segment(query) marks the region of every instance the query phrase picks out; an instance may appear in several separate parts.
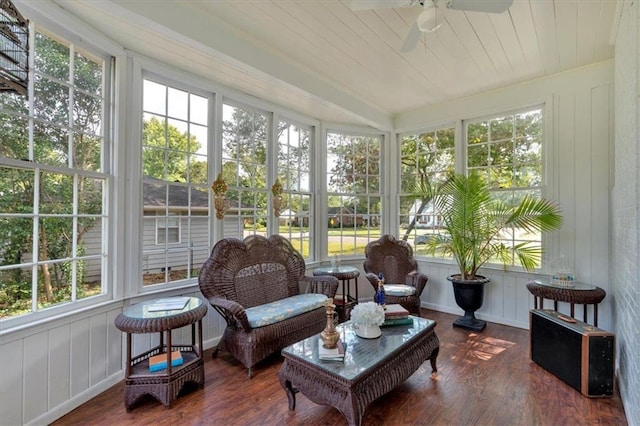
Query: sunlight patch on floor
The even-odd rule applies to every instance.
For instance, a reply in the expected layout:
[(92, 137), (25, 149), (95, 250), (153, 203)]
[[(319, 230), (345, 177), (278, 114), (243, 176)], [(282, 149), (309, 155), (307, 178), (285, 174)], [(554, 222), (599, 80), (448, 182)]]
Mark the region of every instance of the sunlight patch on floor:
[[(501, 353), (507, 349), (516, 345), (516, 343), (501, 339), (490, 337), (485, 337), (479, 341), (475, 341), (470, 338), (467, 342), (470, 347), (470, 353), (476, 358), (485, 361), (492, 359), (495, 356)], [(478, 336), (476, 333), (473, 336)], [(472, 335), (468, 336), (472, 337)]]

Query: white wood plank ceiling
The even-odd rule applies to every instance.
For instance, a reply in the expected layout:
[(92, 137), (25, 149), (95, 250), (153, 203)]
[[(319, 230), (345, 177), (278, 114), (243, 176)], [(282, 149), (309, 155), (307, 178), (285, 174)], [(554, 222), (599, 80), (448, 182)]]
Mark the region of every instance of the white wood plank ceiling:
[(416, 49), (405, 54), (400, 49), (422, 6), (356, 11), (350, 9), (351, 0), (138, 0), (53, 0), (59, 5), (128, 49), (169, 62), (238, 90), (323, 120), (364, 124), (386, 129), (393, 128), (393, 118), (398, 114), (423, 106), (483, 92), (613, 58), (614, 49), (610, 42), (614, 26), (618, 0), (516, 0), (502, 15), (438, 8), (441, 24), (437, 31), (423, 34)]

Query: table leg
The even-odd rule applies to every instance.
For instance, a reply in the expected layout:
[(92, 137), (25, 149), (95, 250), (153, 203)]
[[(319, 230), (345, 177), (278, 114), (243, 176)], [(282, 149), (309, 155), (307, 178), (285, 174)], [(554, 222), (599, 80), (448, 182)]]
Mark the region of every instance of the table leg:
[(165, 333), (167, 333), (167, 345), (166, 349), (167, 357), (167, 375), (171, 377), (172, 371), (171, 360), (172, 340), (171, 330), (169, 330)]
[(583, 304), (583, 320), (586, 324), (587, 320), (587, 304)]
[(203, 339), (202, 324), (202, 320), (201, 318), (198, 322), (198, 355), (201, 359), (203, 355)]
[(297, 389), (294, 388), (291, 381), (283, 378), (280, 372), (279, 379), (281, 384), (288, 398), (288, 402), (289, 410), (295, 410), (296, 399), (295, 394), (297, 393)]
[(131, 376), (132, 369), (131, 360), (132, 337), (131, 333), (127, 332), (126, 335), (126, 344), (127, 356), (125, 373), (125, 377), (128, 378)]
[(594, 304), (594, 326), (597, 327), (598, 325), (598, 305), (596, 304)]
[[(344, 280), (343, 278), (342, 283), (342, 287), (343, 303), (345, 306), (347, 302), (348, 302), (350, 294), (350, 289), (347, 282), (349, 280)], [(346, 287), (346, 291), (345, 289)]]
[(358, 289), (358, 281), (357, 276), (354, 280), (355, 286), (355, 298), (356, 304), (359, 300)]
[(571, 303), (570, 306), (570, 314), (571, 318), (575, 318), (574, 307), (574, 303)]

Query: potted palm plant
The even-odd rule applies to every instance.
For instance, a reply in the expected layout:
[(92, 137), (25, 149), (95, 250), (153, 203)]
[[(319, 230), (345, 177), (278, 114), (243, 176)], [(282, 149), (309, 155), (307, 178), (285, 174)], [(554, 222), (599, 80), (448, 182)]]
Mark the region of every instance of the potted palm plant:
[(454, 326), (481, 331), (487, 323), (475, 317), (475, 311), (481, 307), (483, 302), (484, 285), (491, 280), (478, 274), (478, 270), (488, 261), (501, 262), (505, 265), (512, 265), (516, 259), (526, 270), (531, 271), (540, 263), (542, 256), (542, 246), (529, 242), (507, 244), (506, 236), (515, 229), (527, 232), (548, 232), (558, 229), (562, 223), (562, 216), (557, 205), (547, 200), (527, 195), (517, 203), (511, 204), (492, 196), (489, 185), (479, 174), (473, 173), (467, 176), (460, 174), (454, 175), (434, 191), (432, 195), (435, 209), (442, 217), (442, 232), (434, 235), (428, 244), (429, 252), (452, 256), (458, 264), (459, 273), (446, 277), (452, 282), (456, 303), (465, 311), (465, 315), (454, 322)]

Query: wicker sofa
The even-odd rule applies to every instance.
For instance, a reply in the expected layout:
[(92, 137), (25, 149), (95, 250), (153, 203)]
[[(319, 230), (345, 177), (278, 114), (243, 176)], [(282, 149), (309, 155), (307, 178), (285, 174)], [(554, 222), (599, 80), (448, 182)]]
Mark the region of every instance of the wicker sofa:
[(213, 355), (217, 356), (219, 350), (228, 352), (245, 366), (250, 378), (255, 364), (288, 345), (322, 331), (326, 324), (326, 310), (324, 305), (328, 297), (334, 297), (338, 286), (338, 280), (332, 276), (305, 277), (306, 268), (304, 260), (285, 238), (275, 234), (268, 238), (255, 235), (241, 240), (233, 238), (221, 239), (214, 247), (209, 258), (201, 269), (199, 277), (199, 289), (215, 310), (225, 319), (227, 326)]

